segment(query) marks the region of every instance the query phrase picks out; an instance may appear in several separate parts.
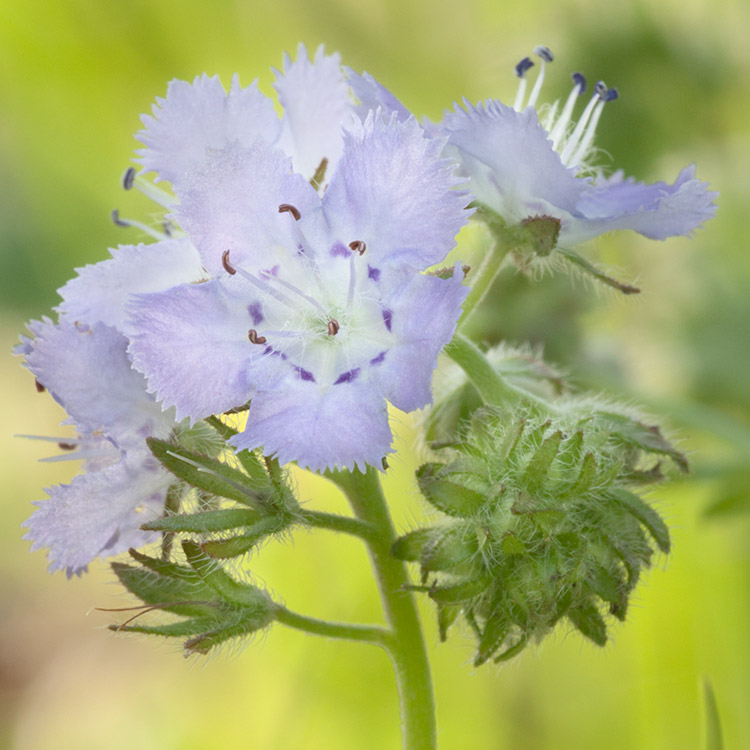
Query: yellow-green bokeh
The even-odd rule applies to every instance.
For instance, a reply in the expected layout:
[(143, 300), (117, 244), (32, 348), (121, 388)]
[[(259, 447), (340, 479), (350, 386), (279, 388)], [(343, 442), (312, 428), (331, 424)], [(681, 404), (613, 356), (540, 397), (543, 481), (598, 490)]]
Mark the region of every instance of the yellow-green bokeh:
[[(549, 98), (567, 94), (567, 73), (578, 69), (620, 87), (621, 97), (605, 114), (597, 142), (617, 164), (641, 179), (671, 179), (691, 160), (722, 195), (718, 217), (694, 238), (657, 243), (626, 235), (603, 239), (588, 251), (644, 286), (640, 299), (621, 299), (566, 277), (523, 287), (523, 303), (504, 310), (511, 331), (543, 340), (580, 383), (620, 387), (674, 418), (700, 475), (744, 461), (750, 411), (750, 256), (744, 234), (750, 191), (748, 8), (738, 1), (685, 0), (604, 7), (594, 1), (384, 0), (177, 1), (28, 0), (0, 6), (0, 342), (8, 352), (26, 319), (45, 314), (74, 267), (102, 260), (108, 246), (140, 239), (111, 226), (110, 210), (142, 215), (148, 208), (118, 186), (131, 157), (139, 118), (172, 77), (190, 78), (204, 71), (259, 81), (270, 94), (270, 66), (280, 67), (282, 50), (294, 53), (298, 42), (341, 51), (348, 66), (371, 72), (414, 111), (436, 119), (454, 99), (513, 95), (512, 65), (536, 44), (545, 43), (558, 53), (547, 88)], [(0, 746), (20, 750), (172, 750), (389, 749), (398, 747), (397, 701), (389, 664), (383, 654), (366, 646), (313, 639), (277, 626), (246, 648), (204, 661), (182, 659), (177, 646), (113, 636), (104, 629), (112, 616), (92, 609), (128, 605), (102, 562), (80, 580), (48, 575), (42, 551), (30, 555), (19, 527), (46, 486), (72, 477), (75, 466), (35, 462), (47, 453), (44, 444), (11, 438), (16, 433), (59, 435), (62, 413), (10, 356), (2, 359), (2, 524), (0, 532)], [(716, 692), (727, 748), (750, 748), (750, 513), (708, 521), (702, 516), (718, 485), (705, 479), (660, 489), (656, 496), (673, 529), (674, 554), (656, 566), (639, 590), (627, 622), (603, 651), (566, 632), (502, 668), (472, 669), (468, 634), (439, 645), (429, 606), (423, 610), (435, 675), (441, 748), (502, 750), (686, 749), (702, 748), (701, 678), (709, 677)], [(298, 611), (342, 620), (375, 621), (381, 616), (366, 557), (358, 542), (322, 534), (299, 534), (288, 544), (268, 546), (250, 562), (254, 573)], [(408, 530), (425, 514), (414, 487), (415, 443), (407, 418), (399, 415), (399, 452), (388, 480), (397, 526)], [(556, 293), (564, 310), (579, 305), (584, 322), (584, 343), (547, 335), (558, 323), (546, 307)], [(316, 507), (345, 510), (342, 501), (322, 480), (299, 475), (301, 497)], [(497, 289), (520, 294), (511, 275)]]

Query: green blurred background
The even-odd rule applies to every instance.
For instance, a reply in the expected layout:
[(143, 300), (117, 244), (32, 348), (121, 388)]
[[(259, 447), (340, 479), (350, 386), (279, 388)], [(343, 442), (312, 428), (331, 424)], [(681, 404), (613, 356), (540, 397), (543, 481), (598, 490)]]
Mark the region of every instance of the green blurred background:
[[(694, 237), (655, 243), (633, 234), (602, 238), (586, 251), (644, 289), (639, 298), (621, 298), (563, 274), (531, 280), (506, 271), (484, 320), (488, 338), (533, 339), (582, 386), (623, 394), (666, 417), (694, 462), (694, 480), (661, 488), (655, 496), (673, 531), (674, 554), (658, 564), (641, 586), (628, 621), (604, 650), (564, 631), (503, 668), (472, 669), (469, 634), (439, 645), (430, 607), (423, 608), (436, 685), (441, 747), (534, 750), (703, 748), (701, 678), (714, 683), (728, 748), (750, 748), (750, 467), (750, 259), (743, 233), (750, 198), (750, 6), (739, 1), (672, 0), (604, 7), (591, 0), (504, 2), (500, 0), (286, 0), (247, 2), (180, 0), (29, 0), (0, 6), (0, 328), (3, 350), (9, 351), (26, 319), (45, 314), (74, 267), (104, 259), (107, 247), (141, 238), (109, 223), (109, 211), (145, 216), (146, 204), (120, 190), (119, 179), (136, 146), (132, 134), (169, 79), (217, 72), (226, 81), (237, 70), (246, 84), (256, 77), (270, 94), (271, 68), (300, 42), (342, 52), (346, 65), (371, 72), (414, 111), (437, 120), (454, 99), (514, 95), (513, 64), (541, 42), (558, 53), (542, 99), (566, 96), (573, 69), (618, 86), (622, 97), (606, 111), (597, 137), (604, 159), (643, 180), (673, 179), (682, 165), (697, 160), (700, 176), (722, 192), (718, 217)], [(49, 446), (12, 438), (16, 432), (59, 436), (62, 414), (13, 358), (0, 361), (4, 420), (2, 443), (3, 524), (0, 528), (0, 746), (21, 750), (140, 750), (397, 748), (399, 733), (395, 690), (386, 656), (368, 646), (316, 640), (277, 626), (248, 646), (205, 661), (181, 659), (178, 646), (108, 634), (111, 616), (92, 609), (128, 605), (103, 562), (72, 582), (46, 572), (43, 552), (30, 555), (19, 526), (47, 485), (71, 478), (76, 465), (37, 463)], [(252, 572), (298, 611), (338, 619), (373, 622), (381, 616), (366, 557), (358, 543), (321, 534), (298, 534), (293, 543), (269, 546), (252, 559)], [(387, 479), (399, 528), (410, 529), (425, 513), (414, 488), (415, 439), (407, 417), (400, 415), (397, 458)], [(343, 502), (323, 481), (300, 476), (300, 495), (318, 507), (344, 510)]]

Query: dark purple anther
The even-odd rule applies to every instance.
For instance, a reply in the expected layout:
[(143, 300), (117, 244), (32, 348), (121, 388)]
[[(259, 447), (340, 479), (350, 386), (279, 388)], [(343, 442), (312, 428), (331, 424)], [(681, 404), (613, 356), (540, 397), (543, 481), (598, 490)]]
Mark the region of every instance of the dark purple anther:
[(229, 256), (230, 250), (225, 250), (222, 254), (222, 264), (224, 268), (230, 275), (236, 275), (236, 270), (231, 264), (229, 260)]
[(579, 87), (579, 95), (584, 93), (586, 91), (587, 85), (585, 77), (579, 72), (572, 73), (572, 78), (574, 82), (574, 85)]
[(299, 221), (301, 217), (300, 211), (293, 205), (284, 203), (284, 204), (279, 205), (278, 210), (279, 213), (284, 213), (286, 212), (291, 213), (295, 220)]
[(129, 167), (125, 172), (122, 179), (122, 186), (125, 190), (129, 190), (133, 188), (134, 180), (136, 175), (136, 171), (134, 167)]
[(602, 81), (598, 81), (595, 86), (595, 95), (602, 99), (606, 97), (608, 90), (606, 84)]
[(358, 375), (360, 371), (359, 367), (345, 372), (340, 375), (334, 383), (333, 385), (352, 382)]
[(515, 69), (515, 75), (520, 78), (523, 78), (526, 72), (532, 67), (533, 67), (534, 63), (529, 57), (525, 57), (516, 64)]
[(619, 97), (619, 93), (617, 89), (613, 87), (613, 88), (609, 89), (606, 94), (604, 100), (608, 102), (616, 99)]
[(554, 55), (551, 50), (547, 46), (540, 45), (535, 47), (533, 51), (534, 53), (546, 62), (551, 63), (554, 59)]

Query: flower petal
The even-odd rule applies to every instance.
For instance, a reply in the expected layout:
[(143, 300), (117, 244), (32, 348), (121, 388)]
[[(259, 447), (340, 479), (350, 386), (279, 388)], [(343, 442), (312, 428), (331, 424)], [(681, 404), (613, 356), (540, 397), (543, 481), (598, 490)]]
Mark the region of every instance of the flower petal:
[(316, 384), (298, 379), (287, 381), (283, 390), (258, 393), (251, 403), (246, 430), (230, 441), (239, 449), (263, 447), (265, 454), (275, 456), (282, 464), (296, 460), (300, 466), (316, 471), (327, 469), (342, 468), (365, 470), (366, 464), (380, 466), (383, 457), (391, 451), (392, 435), (389, 426), (385, 400), (376, 390), (361, 380), (334, 385), (322, 392)]
[(575, 177), (576, 170), (565, 167), (549, 141), (547, 133), (539, 123), (536, 113), (531, 107), (520, 113), (494, 99), (475, 106), (465, 101), (465, 110), (456, 107), (454, 112), (446, 114), (442, 125), (449, 138), (449, 145), (455, 148), (462, 174), (471, 177), (471, 190), (479, 201), (490, 206), (512, 224), (530, 216), (545, 214), (559, 216), (561, 211), (573, 213), (581, 192), (588, 186), (588, 181)]
[(369, 112), (379, 110), (387, 117), (395, 114), (397, 118), (402, 121), (408, 120), (411, 114), (401, 102), (387, 89), (383, 86), (371, 75), (365, 72), (359, 74), (346, 66), (344, 70), (347, 77), (347, 81), (354, 95), (360, 101), (356, 109), (361, 120), (365, 120)]
[(463, 274), (457, 263), (451, 279), (444, 279), (433, 276), (413, 275), (386, 296), (384, 302), (392, 312), (391, 325), (396, 343), (388, 350), (381, 364), (372, 367), (372, 376), (380, 390), (393, 405), (406, 412), (423, 407), (432, 401), (432, 377), (440, 351), (452, 338), (461, 310), (461, 304), (470, 290), (462, 284)]
[(277, 138), (281, 127), (272, 102), (259, 91), (255, 82), (243, 89), (236, 75), (227, 94), (217, 76), (209, 77), (205, 75), (196, 78), (192, 84), (176, 79), (169, 84), (166, 99), (158, 99), (153, 108), (153, 116), (145, 115), (141, 118), (146, 128), (138, 133), (138, 138), (147, 148), (137, 151), (145, 171), (156, 170), (159, 179), (169, 180), (177, 188), (192, 169), (203, 162), (209, 149), (221, 148), (234, 141), (249, 146), (259, 137), (272, 144)]
[(327, 175), (331, 174), (343, 148), (341, 128), (354, 118), (349, 90), (342, 71), (339, 54), (326, 55), (322, 44), (317, 50), (314, 58), (309, 61), (305, 46), (300, 43), (296, 62), (292, 63), (288, 55), (284, 55), (283, 72), (277, 72), (274, 86), (284, 110), (282, 131), (277, 145), (292, 156), (295, 171), (310, 180), (324, 157), (328, 160)]
[(614, 229), (632, 229), (649, 238), (663, 240), (670, 236), (689, 235), (701, 224), (711, 218), (717, 209), (713, 202), (719, 194), (709, 190), (708, 183), (695, 179), (695, 166), (691, 165), (681, 171), (675, 183), (671, 185), (664, 182), (646, 184), (627, 178), (619, 171), (607, 179), (599, 179), (594, 187), (583, 193), (576, 208), (586, 219), (562, 224), (560, 238), (560, 245), (574, 244)]
[(422, 269), (441, 261), (454, 246), (455, 236), (471, 214), (464, 209), (468, 201), (466, 192), (453, 189), (461, 181), (454, 176), (452, 163), (438, 158), (444, 144), (442, 140), (427, 138), (414, 118), (402, 123), (394, 117), (387, 121), (380, 117), (370, 117), (356, 132), (346, 133), (344, 154), (323, 198), (324, 211), (334, 235), (364, 242), (374, 263), (400, 262)]
[(125, 336), (113, 328), (100, 323), (91, 326), (77, 325), (63, 319), (58, 325), (48, 324), (37, 328), (31, 351), (25, 358), (28, 368), (77, 424), (90, 432), (102, 433), (117, 443), (132, 443), (134, 439), (141, 443), (146, 435), (166, 437), (173, 427), (173, 412), (165, 412), (146, 392), (146, 383), (142, 375), (133, 370), (126, 351), (128, 342)]
[(79, 321), (93, 322), (98, 321), (127, 333), (125, 305), (131, 294), (159, 291), (184, 283), (200, 281), (205, 275), (199, 255), (188, 239), (180, 238), (167, 240), (146, 245), (123, 246), (110, 250), (111, 259), (77, 269), (78, 275), (59, 290), (63, 303), (56, 309)]
[(24, 524), (29, 530), (24, 538), (33, 540), (32, 550), (47, 547), (50, 571), (65, 569), (69, 578), (73, 574), (80, 575), (94, 558), (116, 555), (132, 547), (141, 547), (153, 538), (153, 533), (141, 531), (140, 526), (162, 513), (167, 488), (171, 482), (171, 475), (156, 465), (152, 458), (144, 458), (131, 464), (122, 461), (98, 471), (90, 471), (74, 478), (71, 484), (55, 486), (47, 490), (50, 499), (37, 503), (37, 509)]

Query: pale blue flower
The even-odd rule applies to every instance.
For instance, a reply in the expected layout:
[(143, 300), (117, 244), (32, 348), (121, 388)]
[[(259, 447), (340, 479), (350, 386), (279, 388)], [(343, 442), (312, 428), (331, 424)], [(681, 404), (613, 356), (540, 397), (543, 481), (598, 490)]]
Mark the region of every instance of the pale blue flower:
[(475, 106), (466, 101), (443, 119), (442, 130), (449, 138), (449, 152), (459, 161), (461, 173), (471, 178), (470, 189), (478, 201), (493, 209), (508, 223), (516, 224), (528, 218), (545, 216), (557, 218), (561, 222), (558, 245), (569, 247), (613, 229), (632, 229), (650, 238), (662, 240), (674, 235), (687, 235), (714, 214), (716, 193), (709, 190), (707, 184), (695, 178), (694, 165), (683, 169), (673, 184), (661, 182), (646, 184), (625, 177), (620, 170), (607, 178), (590, 163), (594, 150), (594, 135), (605, 105), (617, 98), (617, 91), (598, 81), (577, 123), (573, 124), (573, 113), (578, 99), (586, 89), (585, 79), (578, 73), (573, 75), (574, 86), (561, 111), (557, 102), (550, 107), (536, 109), (547, 63), (553, 59), (549, 49), (540, 47), (535, 50), (541, 61), (541, 70), (528, 99), (526, 95), (526, 73), (533, 64), (527, 57), (515, 67), (520, 80), (518, 93), (513, 108), (492, 99)]
[(164, 411), (146, 391), (144, 378), (132, 368), (127, 352), (128, 339), (113, 327), (97, 322), (90, 326), (64, 318), (57, 324), (47, 319), (29, 324), (34, 339), (25, 337), (15, 353), (24, 354), (26, 367), (36, 376), (38, 387), (47, 389), (70, 417), (65, 422), (75, 427), (79, 437), (60, 441), (66, 457), (84, 460), (84, 471), (69, 484), (48, 488), (49, 499), (36, 503), (37, 509), (25, 524), (29, 530), (25, 538), (33, 540), (32, 548), (49, 547), (50, 570), (65, 569), (68, 575), (80, 574), (95, 557), (106, 557), (146, 543), (152, 535), (142, 531), (139, 526), (163, 512), (166, 490), (173, 479), (152, 456), (145, 442), (146, 437), (168, 438), (175, 425), (174, 410)]
[(457, 190), (451, 164), (438, 158), (445, 142), (427, 138), (414, 119), (403, 121), (371, 115), (364, 123), (352, 124), (344, 134), (342, 151), (322, 197), (293, 166), (294, 158), (260, 138), (248, 146), (236, 140), (214, 149), (180, 182), (174, 215), (216, 278), (206, 283), (182, 285), (163, 293), (139, 295), (132, 306), (132, 353), (135, 366), (145, 374), (156, 397), (185, 417), (195, 420), (251, 402), (246, 429), (233, 440), (238, 448), (262, 447), (267, 454), (314, 469), (377, 465), (391, 447), (386, 401), (408, 412), (431, 402), (431, 378), (438, 353), (452, 336), (466, 292), (458, 268), (442, 278), (420, 272), (444, 259), (467, 216), (465, 193)]

